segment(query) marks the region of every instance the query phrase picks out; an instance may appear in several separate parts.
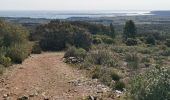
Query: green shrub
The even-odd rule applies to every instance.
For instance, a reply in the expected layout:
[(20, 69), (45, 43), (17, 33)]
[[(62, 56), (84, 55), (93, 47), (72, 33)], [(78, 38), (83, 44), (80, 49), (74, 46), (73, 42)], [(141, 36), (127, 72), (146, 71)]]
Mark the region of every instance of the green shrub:
[(126, 41), (126, 45), (129, 46), (133, 46), (138, 44), (137, 40), (132, 38), (128, 38)]
[(123, 91), (123, 90), (125, 87), (125, 83), (122, 81), (117, 81), (115, 84), (114, 89), (118, 90)]
[(80, 28), (76, 26), (70, 24), (66, 22), (56, 21), (51, 21), (51, 22), (45, 25), (39, 26), (39, 28), (37, 28), (35, 33), (39, 34), (40, 36), (40, 48), (41, 46), (42, 50), (49, 51), (57, 51), (62, 50), (66, 48), (66, 44), (70, 44), (73, 45), (78, 48), (82, 48), (88, 50), (91, 46), (92, 41), (91, 40), (91, 35), (86, 29)]
[(101, 66), (97, 66), (92, 73), (92, 78), (95, 79), (96, 78), (100, 80), (98, 81), (100, 81), (106, 85), (110, 86), (111, 82), (112, 82), (112, 78), (111, 75), (112, 69), (110, 68), (105, 67)]
[(99, 79), (100, 78), (100, 74), (96, 72), (92, 74), (92, 79)]
[(147, 70), (147, 71), (143, 73), (138, 75), (132, 79), (131, 83), (131, 87), (129, 87), (131, 95), (131, 97), (135, 100), (169, 100), (170, 96), (170, 68), (168, 67), (160, 67), (154, 68), (156, 67), (152, 68), (151, 68)]
[(101, 44), (102, 43), (102, 39), (98, 38), (93, 38), (93, 44)]
[(170, 56), (170, 49), (166, 49), (168, 50), (163, 50), (160, 54), (163, 56)]
[(85, 60), (91, 63), (91, 64), (98, 65), (106, 65), (110, 66), (114, 64), (113, 58), (111, 57), (113, 57), (111, 52), (107, 50), (93, 50), (95, 51), (91, 51), (87, 56)]
[(155, 45), (155, 41), (156, 43), (155, 38), (153, 35), (149, 35), (146, 39), (146, 43), (149, 44)]
[(140, 53), (145, 54), (151, 54), (152, 52), (150, 48), (143, 48), (139, 50)]
[(90, 33), (89, 33), (85, 30), (80, 30), (79, 28), (78, 32), (74, 33), (73, 38), (74, 39), (73, 42), (74, 40), (73, 45), (74, 45), (78, 48), (82, 48), (86, 50), (89, 50), (91, 46), (92, 42), (91, 36)]
[(140, 58), (138, 54), (136, 53), (127, 53), (125, 57), (126, 61), (129, 62), (138, 62)]
[(11, 65), (11, 58), (3, 56), (0, 56), (0, 64), (5, 65), (3, 66), (7, 67)]
[(117, 73), (113, 72), (111, 74), (112, 80), (117, 81), (121, 80), (120, 79), (120, 77)]
[(131, 54), (126, 54), (126, 57), (125, 58), (128, 63), (127, 67), (128, 66), (130, 68), (137, 69), (139, 66), (140, 58), (138, 54), (137, 53), (133, 53)]
[(110, 37), (105, 35), (93, 35), (93, 43), (96, 44), (104, 43), (107, 44), (114, 44), (115, 43), (113, 39), (113, 38)]
[(127, 67), (130, 68), (135, 69), (139, 68), (139, 62), (128, 62)]
[(28, 40), (28, 32), (24, 27), (14, 24), (8, 23), (4, 21), (0, 20), (0, 33), (1, 31), (0, 38), (0, 58), (1, 56), (0, 61), (0, 63), (4, 65), (6, 67), (10, 65), (12, 60), (13, 63), (14, 62), (21, 62), (30, 54), (31, 50), (31, 46)]
[(31, 44), (15, 44), (15, 45), (10, 47), (8, 50), (6, 55), (11, 58), (12, 61), (16, 63), (23, 63), (21, 62), (31, 54), (32, 46)]
[(107, 69), (106, 68), (106, 72), (102, 73), (104, 74), (100, 76), (99, 80), (104, 84), (108, 86), (110, 86), (112, 82), (112, 78), (111, 78), (109, 73), (107, 73)]
[(38, 46), (40, 45), (35, 43), (32, 48), (32, 53), (35, 54), (41, 54), (42, 51), (40, 46)]
[(165, 45), (169, 47), (170, 47), (170, 39), (167, 39)]
[(77, 48), (73, 46), (71, 47), (69, 47), (64, 56), (64, 58), (72, 57), (76, 57), (83, 58), (84, 59), (86, 55), (87, 52), (85, 52), (87, 51), (81, 48)]

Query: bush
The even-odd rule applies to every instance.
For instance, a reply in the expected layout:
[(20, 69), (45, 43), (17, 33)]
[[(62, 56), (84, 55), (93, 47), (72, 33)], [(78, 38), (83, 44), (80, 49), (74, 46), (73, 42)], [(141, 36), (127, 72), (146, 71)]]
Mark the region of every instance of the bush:
[(111, 74), (112, 80), (117, 81), (121, 80), (120, 79), (120, 77), (117, 73), (113, 72)]
[(3, 54), (3, 56), (0, 56), (0, 64), (1, 64), (6, 67), (10, 66), (11, 64), (11, 58), (7, 57), (6, 58)]
[(149, 35), (146, 39), (146, 43), (149, 44), (155, 45), (155, 37), (153, 35)]
[(132, 79), (131, 83), (131, 87), (129, 88), (131, 93), (131, 97), (135, 100), (169, 100), (170, 96), (169, 91), (170, 93), (170, 68), (168, 67), (153, 67), (155, 68), (151, 68), (145, 72), (141, 74), (140, 74)]
[(126, 41), (126, 45), (129, 46), (133, 46), (138, 44), (137, 40), (132, 38), (128, 38)]
[[(93, 35), (93, 43), (96, 44), (105, 43), (106, 44), (114, 44), (115, 43), (113, 39), (113, 38), (110, 37), (105, 35)], [(96, 43), (96, 42), (97, 42), (98, 43)]]
[(168, 50), (163, 50), (160, 54), (163, 56), (170, 56), (170, 49), (166, 49)]
[(5, 22), (5, 21), (0, 20), (0, 33), (1, 31), (0, 38), (0, 48), (1, 46), (0, 54), (1, 52), (0, 57), (1, 57), (0, 59), (0, 63), (6, 67), (10, 65), (11, 63), (11, 61), (16, 62), (20, 62), (20, 63), (30, 54), (31, 50), (31, 45), (28, 40), (28, 32), (24, 27), (17, 25)]
[(92, 41), (91, 42), (91, 37), (90, 33), (86, 30), (70, 24), (66, 22), (55, 21), (51, 21), (51, 22), (38, 28), (37, 29), (35, 33), (37, 33), (39, 34), (41, 38), (40, 39), (40, 48), (41, 46), (42, 50), (49, 51), (57, 51), (62, 50), (66, 48), (66, 44), (68, 44), (73, 45), (79, 48), (82, 48), (88, 50), (90, 48)]
[(127, 67), (128, 66), (130, 68), (137, 69), (139, 67), (140, 57), (139, 58), (138, 54), (134, 53), (130, 54), (126, 54), (126, 57), (125, 58), (128, 63)]
[(110, 68), (99, 66), (97, 67), (96, 67), (92, 73), (92, 78), (95, 79), (100, 79), (98, 80), (105, 84), (109, 86), (111, 85), (112, 79), (111, 75), (112, 69)]
[(165, 45), (169, 47), (170, 47), (170, 39), (167, 39)]
[(73, 45), (74, 45), (78, 48), (82, 48), (86, 50), (90, 50), (89, 49), (91, 46), (92, 41), (90, 33), (86, 32), (86, 30), (80, 30), (74, 34), (73, 37), (74, 41)]
[(127, 62), (138, 62), (140, 57), (139, 57), (137, 53), (127, 53), (125, 58)]
[(114, 89), (118, 90), (123, 91), (123, 90), (125, 87), (125, 83), (122, 81), (117, 81), (115, 84), (115, 85)]
[(102, 39), (98, 38), (93, 38), (93, 44), (101, 44), (102, 43)]
[(89, 52), (89, 53), (86, 58), (85, 60), (88, 62), (90, 62), (92, 64), (97, 65), (101, 65), (114, 66), (114, 64), (113, 57), (111, 52), (107, 50), (96, 50)]
[(12, 61), (16, 63), (23, 63), (21, 62), (31, 54), (32, 46), (31, 44), (15, 44), (15, 45), (10, 47), (8, 50), (6, 55), (11, 58)]
[(35, 43), (32, 48), (32, 53), (35, 54), (41, 54), (42, 51), (40, 46), (38, 45), (40, 44)]
[(79, 58), (83, 58), (84, 59), (86, 55), (87, 52), (85, 52), (87, 51), (81, 48), (77, 48), (73, 46), (71, 47), (69, 47), (64, 56), (64, 58), (73, 57)]

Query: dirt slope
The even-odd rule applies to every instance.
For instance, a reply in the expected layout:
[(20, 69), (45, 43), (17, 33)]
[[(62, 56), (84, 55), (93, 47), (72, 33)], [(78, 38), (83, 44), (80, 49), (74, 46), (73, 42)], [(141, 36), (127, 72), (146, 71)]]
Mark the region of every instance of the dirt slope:
[(50, 100), (77, 100), (78, 98), (82, 98), (83, 96), (94, 95), (105, 90), (107, 90), (107, 87), (103, 86), (100, 84), (95, 80), (93, 80), (86, 78), (85, 73), (75, 68), (71, 67), (63, 62), (62, 59), (64, 53), (42, 53), (44, 54), (36, 55), (32, 55), (22, 63), (24, 64), (13, 65), (10, 70), (6, 72), (3, 76), (0, 81), (0, 100), (4, 100), (4, 98), (7, 98), (7, 100), (18, 100), (16, 99), (22, 96), (26, 96), (29, 97), (29, 100), (45, 100), (43, 99), (47, 98)]

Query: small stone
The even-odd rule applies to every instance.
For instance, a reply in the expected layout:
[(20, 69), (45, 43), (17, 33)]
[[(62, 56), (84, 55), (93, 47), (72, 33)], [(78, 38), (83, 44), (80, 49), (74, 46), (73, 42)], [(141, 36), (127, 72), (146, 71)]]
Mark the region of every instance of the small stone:
[(89, 96), (88, 99), (91, 100), (97, 100), (97, 97), (91, 96)]
[(7, 98), (9, 95), (10, 94), (5, 94), (4, 93), (3, 98)]
[(93, 96), (89, 96), (89, 100), (95, 100)]
[(120, 98), (120, 95), (115, 96), (118, 98)]
[(119, 94), (122, 94), (122, 92), (118, 90), (114, 91)]

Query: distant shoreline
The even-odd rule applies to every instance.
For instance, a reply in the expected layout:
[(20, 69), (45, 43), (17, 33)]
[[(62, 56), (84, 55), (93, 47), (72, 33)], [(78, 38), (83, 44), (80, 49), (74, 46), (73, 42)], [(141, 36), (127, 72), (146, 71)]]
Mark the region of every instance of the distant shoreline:
[(170, 17), (170, 11), (166, 10), (168, 11), (145, 11), (147, 10), (141, 11), (143, 10), (137, 11), (138, 10), (131, 11), (121, 10), (123, 11), (119, 10), (121, 11), (0, 11), (0, 17), (4, 17), (21, 18), (36, 18), (40, 19), (38, 18), (49, 19), (59, 19), (76, 18), (93, 18), (110, 17), (127, 16), (138, 16), (149, 15)]
[(25, 17), (26, 18), (38, 18), (55, 19), (65, 19), (73, 17), (88, 17), (92, 18), (101, 17), (110, 17), (123, 16), (127, 16), (144, 15), (150, 15), (150, 12), (152, 11), (126, 11), (122, 10), (124, 11), (119, 10), (121, 11), (0, 11), (0, 17), (8, 17), (21, 18)]

